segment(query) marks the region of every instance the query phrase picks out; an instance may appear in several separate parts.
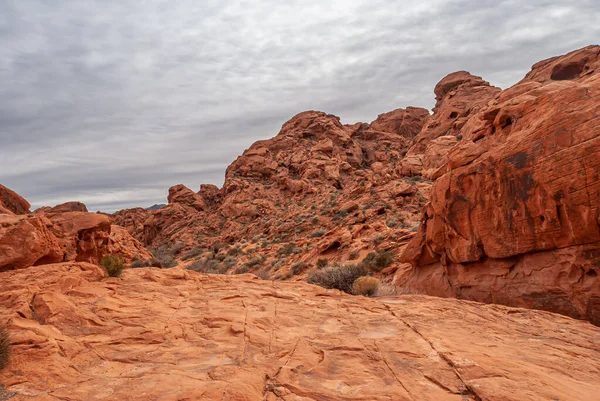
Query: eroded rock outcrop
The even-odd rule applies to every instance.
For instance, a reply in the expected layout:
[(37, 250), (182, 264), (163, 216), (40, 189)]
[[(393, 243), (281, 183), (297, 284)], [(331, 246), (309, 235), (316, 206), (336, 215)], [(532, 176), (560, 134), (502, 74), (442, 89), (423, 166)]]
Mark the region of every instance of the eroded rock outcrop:
[[(130, 260), (134, 258), (149, 259), (153, 256), (123, 228), (112, 225), (111, 217), (103, 214), (74, 211), (86, 207), (80, 202), (70, 202), (53, 208), (43, 208), (36, 210), (35, 214), (26, 214), (0, 213), (0, 271), (29, 268), (33, 266), (72, 261), (81, 261), (99, 264), (103, 256), (109, 254), (119, 254)], [(23, 199), (12, 192), (11, 199)], [(25, 205), (24, 201), (17, 204)], [(14, 205), (18, 202), (10, 201)], [(15, 212), (20, 210), (14, 207)]]
[(600, 329), (584, 322), (549, 313), (422, 296), (408, 296), (374, 299), (354, 297), (302, 283), (264, 282), (253, 276), (206, 276), (178, 269), (128, 269), (120, 279), (107, 278), (97, 266), (84, 263), (65, 263), (3, 273), (0, 297), (0, 324), (8, 321), (14, 352), (1, 380), (13, 400), (150, 400), (203, 399), (241, 401), (339, 400), (343, 399), (449, 401), (482, 400), (529, 401), (559, 399), (563, 401), (595, 400), (599, 392), (600, 354)]
[(53, 213), (76, 212), (89, 212), (86, 206), (83, 202), (72, 201), (68, 202), (52, 207), (46, 206), (47, 207), (42, 207), (36, 210), (35, 213)]
[(405, 175), (421, 175), (430, 178), (443, 161), (436, 160), (435, 150), (429, 149), (429, 157), (425, 155), (430, 144), (438, 148), (443, 145), (445, 154), (450, 147), (448, 140), (438, 140), (435, 144), (431, 142), (441, 137), (459, 136), (461, 130), (470, 118), (482, 109), (500, 93), (500, 88), (492, 86), (480, 77), (474, 76), (464, 70), (447, 75), (435, 86), (436, 103), (433, 114), (422, 128), (407, 153), (405, 158), (399, 165), (399, 170)]
[[(315, 263), (325, 252), (332, 261), (348, 260), (351, 255), (376, 248), (387, 249), (394, 245), (385, 238), (400, 238), (409, 235), (427, 198), (430, 182), (418, 177), (406, 177), (394, 170), (429, 117), (429, 112), (421, 108), (410, 107), (383, 114), (371, 123), (342, 124), (338, 117), (318, 111), (302, 112), (286, 122), (275, 138), (256, 142), (228, 167), (223, 189), (203, 184), (197, 193), (180, 184), (169, 189), (169, 205), (157, 211), (150, 212), (139, 209), (119, 211), (113, 215), (116, 223), (127, 228), (130, 233), (147, 246), (166, 248), (184, 246), (186, 250), (201, 256), (203, 250), (224, 250), (219, 258), (226, 258), (227, 247), (234, 247), (238, 263), (230, 269), (264, 256), (264, 264), (253, 267), (252, 271), (273, 277), (284, 273), (277, 267), (269, 269), (269, 264), (285, 264), (287, 271), (293, 263)], [(285, 255), (278, 249), (290, 243), (306, 251)], [(255, 243), (254, 250), (237, 251), (245, 241)], [(384, 239), (371, 241), (378, 234)]]
[(0, 214), (4, 213), (5, 214), (11, 213), (17, 215), (30, 213), (29, 208), (30, 210), (31, 205), (22, 197), (13, 191), (6, 187), (0, 184)]
[(398, 284), (436, 295), (451, 296), (555, 311), (600, 324), (600, 211), (600, 47), (593, 46), (536, 64), (523, 81), (499, 94), (496, 99), (468, 120), (460, 131), (463, 140), (449, 151), (447, 164), (432, 188), (431, 201), (425, 210), (420, 230), (401, 256), (413, 266), (402, 270), (397, 279)]

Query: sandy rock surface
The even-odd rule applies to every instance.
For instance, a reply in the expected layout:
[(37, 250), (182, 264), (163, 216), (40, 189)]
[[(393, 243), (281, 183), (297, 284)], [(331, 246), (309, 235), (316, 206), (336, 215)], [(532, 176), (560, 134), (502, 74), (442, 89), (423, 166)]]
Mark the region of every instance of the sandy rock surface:
[(350, 296), (302, 283), (279, 283), (261, 280), (253, 276), (209, 276), (177, 269), (128, 269), (120, 279), (107, 278), (97, 266), (83, 263), (65, 263), (1, 273), (0, 322), (8, 321), (14, 344), (12, 360), (0, 378), (12, 400), (410, 400), (531, 400), (592, 401), (600, 399), (600, 327), (551, 313), (422, 296), (371, 299)]

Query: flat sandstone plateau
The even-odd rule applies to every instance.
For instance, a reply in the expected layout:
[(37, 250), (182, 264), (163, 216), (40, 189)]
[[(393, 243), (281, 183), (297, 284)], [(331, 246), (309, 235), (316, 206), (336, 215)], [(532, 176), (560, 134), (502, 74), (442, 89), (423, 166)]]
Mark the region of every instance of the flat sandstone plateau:
[(263, 281), (251, 275), (233, 276), (214, 276), (176, 269), (127, 269), (121, 278), (107, 278), (99, 267), (84, 263), (61, 263), (5, 272), (0, 300), (0, 319), (10, 321), (9, 329), (14, 342), (12, 359), (0, 378), (5, 387), (0, 399), (23, 400), (415, 400), (570, 400), (587, 401), (600, 400), (600, 329), (589, 323), (546, 312), (413, 295), (375, 299), (351, 296), (298, 282), (294, 283)]

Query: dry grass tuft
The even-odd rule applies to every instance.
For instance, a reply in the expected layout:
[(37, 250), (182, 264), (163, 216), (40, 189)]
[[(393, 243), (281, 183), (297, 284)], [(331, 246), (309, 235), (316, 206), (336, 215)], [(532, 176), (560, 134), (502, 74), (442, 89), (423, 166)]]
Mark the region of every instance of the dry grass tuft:
[(374, 277), (370, 276), (364, 276), (357, 278), (354, 282), (352, 286), (352, 293), (355, 295), (361, 295), (369, 297), (374, 296), (377, 292), (380, 285), (380, 280)]
[(124, 257), (120, 255), (104, 255), (101, 261), (102, 266), (110, 277), (120, 277), (125, 267), (126, 261)]

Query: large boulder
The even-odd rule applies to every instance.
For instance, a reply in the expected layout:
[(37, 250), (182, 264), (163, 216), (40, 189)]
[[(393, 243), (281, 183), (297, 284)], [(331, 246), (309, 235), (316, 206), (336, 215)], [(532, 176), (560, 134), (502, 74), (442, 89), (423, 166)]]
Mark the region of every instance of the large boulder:
[(72, 201), (68, 202), (52, 207), (46, 206), (35, 210), (35, 213), (47, 213), (45, 214), (53, 213), (76, 212), (89, 212), (86, 206), (83, 202)]
[(482, 301), (538, 308), (563, 313), (600, 324), (600, 165), (600, 47), (590, 47), (536, 65), (524, 80), (499, 95), (497, 99), (468, 120), (461, 130), (462, 141), (450, 150), (446, 167), (432, 188), (431, 202), (425, 209), (420, 230), (401, 256), (414, 267), (401, 272), (397, 283), (436, 295), (455, 296)]
[(169, 189), (168, 200), (169, 204), (175, 203), (179, 203), (193, 208), (199, 211), (205, 210), (206, 206), (203, 197), (192, 191), (192, 190), (181, 184), (177, 184), (179, 185), (174, 186)]
[(0, 271), (25, 268), (36, 265), (59, 262), (63, 260), (63, 252), (57, 239), (50, 229), (52, 224), (45, 216), (17, 215), (0, 214)]
[(18, 214), (28, 214), (31, 206), (25, 199), (13, 191), (6, 187), (0, 184), (0, 213), (9, 214), (7, 213)]

